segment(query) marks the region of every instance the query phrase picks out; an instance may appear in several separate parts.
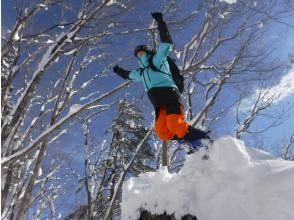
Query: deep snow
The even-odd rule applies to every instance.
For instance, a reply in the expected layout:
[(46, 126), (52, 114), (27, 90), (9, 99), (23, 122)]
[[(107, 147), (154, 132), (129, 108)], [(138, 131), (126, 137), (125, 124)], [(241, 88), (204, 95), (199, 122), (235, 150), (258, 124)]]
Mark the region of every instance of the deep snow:
[(136, 178), (131, 178), (123, 184), (122, 219), (138, 219), (140, 213), (138, 209), (143, 208), (154, 214), (160, 214), (166, 212), (170, 214), (174, 212), (177, 219), (186, 214), (196, 215), (199, 220), (287, 220), (294, 220), (294, 162), (284, 160), (273, 156), (265, 152), (252, 148), (247, 148), (242, 141), (229, 137), (218, 139), (209, 150), (210, 160), (204, 160), (201, 159), (206, 151), (202, 150), (188, 157), (183, 167), (179, 173), (170, 174), (164, 167), (156, 172), (145, 173)]

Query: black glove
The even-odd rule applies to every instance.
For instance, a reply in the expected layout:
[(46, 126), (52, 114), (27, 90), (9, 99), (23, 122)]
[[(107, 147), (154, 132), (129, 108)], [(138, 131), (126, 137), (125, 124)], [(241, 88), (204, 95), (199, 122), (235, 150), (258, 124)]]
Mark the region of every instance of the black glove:
[(163, 16), (161, 12), (152, 12), (151, 14), (154, 19), (158, 22), (163, 22)]
[(156, 21), (158, 25), (158, 28), (160, 39), (162, 42), (165, 42), (173, 44), (173, 42), (168, 30), (166, 23), (163, 20), (163, 16), (161, 12), (152, 12), (151, 14), (152, 16)]
[(122, 68), (117, 65), (113, 67), (113, 72), (114, 72), (124, 79), (129, 79), (129, 75), (131, 71), (128, 71)]
[(113, 68), (113, 72), (118, 73), (120, 68), (118, 65), (115, 65)]

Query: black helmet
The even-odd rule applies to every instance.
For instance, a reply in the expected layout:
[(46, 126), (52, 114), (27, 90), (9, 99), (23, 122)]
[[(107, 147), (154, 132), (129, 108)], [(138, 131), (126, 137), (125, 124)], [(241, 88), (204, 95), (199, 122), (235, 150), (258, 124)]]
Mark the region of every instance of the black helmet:
[(145, 45), (139, 45), (135, 47), (134, 52), (134, 56), (137, 57), (137, 53), (140, 51), (145, 51), (147, 53), (152, 53), (153, 52), (150, 48), (149, 46)]

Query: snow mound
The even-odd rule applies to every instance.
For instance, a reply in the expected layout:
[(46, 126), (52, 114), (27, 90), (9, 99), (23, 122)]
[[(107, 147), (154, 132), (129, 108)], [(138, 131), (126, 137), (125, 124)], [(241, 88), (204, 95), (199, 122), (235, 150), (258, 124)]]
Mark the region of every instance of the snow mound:
[(188, 157), (180, 173), (176, 174), (169, 173), (166, 168), (162, 168), (156, 172), (145, 173), (136, 178), (131, 178), (123, 184), (122, 219), (138, 219), (140, 214), (140, 208), (147, 210), (154, 214), (161, 214), (166, 211), (168, 215), (174, 213), (177, 219), (186, 214), (191, 214), (197, 216), (199, 220), (278, 220), (287, 220), (294, 219), (294, 162), (286, 161), (259, 150), (245, 147), (244, 142), (230, 137), (218, 139), (210, 148), (209, 152), (210, 160), (201, 160), (206, 151), (202, 150)]

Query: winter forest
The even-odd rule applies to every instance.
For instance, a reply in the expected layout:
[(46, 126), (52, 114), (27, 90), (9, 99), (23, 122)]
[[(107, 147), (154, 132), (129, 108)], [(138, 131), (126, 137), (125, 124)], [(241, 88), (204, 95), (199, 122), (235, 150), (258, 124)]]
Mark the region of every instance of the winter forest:
[[(162, 142), (154, 132), (154, 111), (142, 84), (118, 77), (113, 71), (115, 64), (130, 70), (138, 69), (138, 62), (134, 56), (134, 48), (140, 44), (147, 44), (155, 50), (159, 41), (156, 23), (149, 13), (156, 11), (162, 12), (174, 43), (170, 56), (175, 59), (185, 80), (185, 88), (182, 94), (185, 104), (185, 116), (191, 125), (210, 131), (214, 140), (224, 137), (232, 137), (235, 143), (240, 140), (248, 146), (265, 151), (280, 159), (282, 164), (294, 162), (294, 0), (288, 0), (2, 0), (1, 5), (1, 145), (1, 218), (6, 220), (81, 219), (131, 219), (122, 216), (123, 198), (132, 199), (123, 195), (124, 183), (139, 176), (148, 180), (145, 173), (166, 169), (169, 175), (180, 173), (184, 176), (194, 168), (185, 148), (176, 141)], [(230, 139), (226, 142), (216, 141), (216, 147), (228, 143)], [(195, 162), (200, 170), (202, 165)], [(169, 187), (162, 186), (162, 191)], [(154, 191), (147, 191), (151, 196)], [(233, 163), (237, 162), (224, 157)]]

